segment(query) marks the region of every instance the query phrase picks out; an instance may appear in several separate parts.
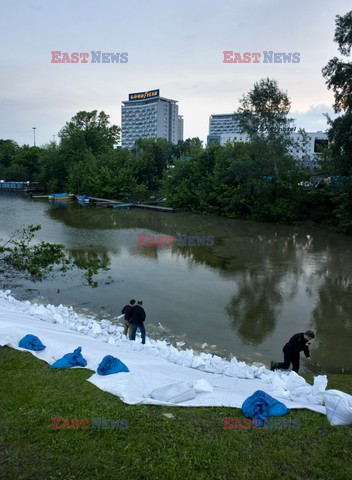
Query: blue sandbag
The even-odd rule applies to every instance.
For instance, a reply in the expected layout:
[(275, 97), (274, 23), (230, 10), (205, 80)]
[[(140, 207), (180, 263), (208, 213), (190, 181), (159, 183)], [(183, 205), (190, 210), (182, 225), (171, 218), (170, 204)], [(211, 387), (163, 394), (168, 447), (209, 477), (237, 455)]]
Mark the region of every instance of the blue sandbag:
[(66, 354), (51, 365), (50, 368), (70, 368), (79, 366), (84, 367), (87, 365), (87, 361), (84, 358), (81, 353), (81, 347), (76, 348), (73, 353), (70, 353)]
[(123, 372), (129, 372), (129, 370), (127, 366), (120, 360), (110, 355), (106, 355), (102, 360), (98, 367), (97, 372), (100, 375), (108, 375)]
[(248, 418), (256, 419), (260, 419), (257, 425), (262, 425), (269, 417), (274, 416), (282, 416), (288, 414), (290, 411), (285, 405), (272, 397), (263, 391), (258, 390), (245, 400), (242, 406), (242, 411), (244, 415)]
[(39, 351), (43, 350), (47, 347), (46, 346), (42, 344), (42, 343), (38, 337), (31, 334), (28, 334), (22, 338), (19, 342), (19, 347), (35, 351)]

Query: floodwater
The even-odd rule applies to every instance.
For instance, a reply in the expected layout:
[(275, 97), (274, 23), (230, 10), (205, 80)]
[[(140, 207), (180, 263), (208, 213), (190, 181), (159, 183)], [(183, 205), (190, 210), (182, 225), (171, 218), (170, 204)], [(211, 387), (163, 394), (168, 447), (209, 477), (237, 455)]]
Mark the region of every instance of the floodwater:
[[(109, 267), (109, 271), (98, 276), (99, 286), (93, 289), (85, 284), (78, 272), (74, 271), (35, 283), (18, 276), (9, 275), (6, 270), (0, 274), (0, 289), (10, 288), (16, 298), (45, 303), (72, 305), (78, 311), (93, 315), (99, 319), (114, 319), (130, 298), (143, 299), (147, 317), (146, 325), (147, 333), (154, 338), (164, 338), (183, 348), (190, 347), (220, 355), (269, 364), (271, 359), (281, 362), (283, 345), (295, 333), (312, 328), (318, 337), (311, 343), (312, 361), (319, 364), (311, 368), (316, 373), (352, 371), (351, 347), (352, 343), (352, 238), (328, 232), (316, 226), (293, 227), (190, 214), (156, 212), (137, 209), (121, 210), (80, 206), (73, 202), (68, 205), (54, 204), (46, 200), (35, 200), (11, 193), (1, 193), (0, 198), (0, 237), (5, 241), (13, 231), (29, 224), (40, 224), (43, 229), (36, 234), (37, 239), (63, 244), (78, 258), (101, 258)], [(214, 235), (214, 246), (137, 246), (137, 234), (158, 235)], [(302, 371), (309, 369), (303, 358)]]

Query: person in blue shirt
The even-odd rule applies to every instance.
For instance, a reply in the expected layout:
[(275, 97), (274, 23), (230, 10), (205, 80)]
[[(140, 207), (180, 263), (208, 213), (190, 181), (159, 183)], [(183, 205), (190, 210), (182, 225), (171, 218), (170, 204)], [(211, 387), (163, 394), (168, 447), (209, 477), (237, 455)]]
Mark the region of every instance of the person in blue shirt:
[(303, 351), (308, 360), (311, 361), (308, 345), (308, 341), (315, 338), (314, 332), (310, 330), (305, 331), (307, 332), (294, 334), (283, 348), (284, 358), (284, 362), (279, 363), (271, 361), (270, 371), (274, 371), (276, 369), (288, 369), (292, 362), (292, 370), (298, 373), (300, 366), (300, 352)]

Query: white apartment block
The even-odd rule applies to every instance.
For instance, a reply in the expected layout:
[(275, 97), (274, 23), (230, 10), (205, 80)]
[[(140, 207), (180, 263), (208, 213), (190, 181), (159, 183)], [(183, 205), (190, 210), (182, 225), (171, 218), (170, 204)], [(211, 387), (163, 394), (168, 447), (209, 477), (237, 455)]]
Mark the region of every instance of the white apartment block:
[(240, 133), (241, 129), (239, 125), (239, 121), (240, 115), (239, 113), (233, 113), (231, 114), (214, 114), (210, 116), (209, 121), (209, 136), (213, 135), (229, 133)]
[(183, 118), (178, 113), (178, 108), (177, 101), (165, 98), (160, 96), (159, 90), (152, 90), (152, 91), (129, 94), (129, 101), (123, 101), (121, 126), (122, 134), (122, 148), (132, 149), (135, 145), (135, 141), (140, 138), (164, 138), (173, 144), (177, 144), (179, 140), (183, 140)]
[(322, 149), (328, 145), (328, 138), (327, 134), (320, 131), (316, 132), (306, 132), (306, 140), (301, 133), (297, 132), (291, 134), (290, 136), (294, 143), (289, 152), (301, 163), (302, 167), (311, 170), (317, 169), (319, 165), (319, 159)]
[[(318, 168), (319, 162), (319, 157), (323, 148), (327, 146), (328, 142), (327, 134), (320, 131), (316, 132), (306, 132), (306, 138), (299, 132), (292, 133), (290, 136), (293, 144), (289, 151), (301, 164), (303, 168), (311, 170)], [(209, 134), (207, 138), (207, 144), (218, 143), (223, 146), (228, 142), (249, 142), (249, 136), (239, 127), (239, 118), (240, 114), (237, 113), (233, 114), (221, 114), (211, 115), (209, 121)]]

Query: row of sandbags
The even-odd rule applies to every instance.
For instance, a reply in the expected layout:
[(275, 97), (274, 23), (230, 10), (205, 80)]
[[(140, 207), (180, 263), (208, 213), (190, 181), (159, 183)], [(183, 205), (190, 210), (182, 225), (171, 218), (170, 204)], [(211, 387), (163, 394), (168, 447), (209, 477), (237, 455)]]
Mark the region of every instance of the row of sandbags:
[[(281, 416), (289, 413), (289, 409), (283, 404), (266, 393), (262, 391), (258, 390), (245, 400), (242, 406), (242, 411), (246, 417), (258, 419), (263, 423), (271, 416)], [(151, 398), (163, 402), (173, 404), (181, 403), (195, 398), (197, 393), (204, 392), (204, 393), (212, 391), (211, 385), (204, 380), (199, 380), (194, 386), (186, 382), (180, 382), (163, 386), (156, 389), (151, 392)], [(352, 425), (352, 396), (337, 390), (329, 390), (323, 392), (323, 396), (327, 417), (331, 425)], [(87, 366), (87, 362), (84, 358), (81, 352), (81, 347), (78, 347), (74, 352), (65, 354), (64, 356), (53, 363), (49, 368), (62, 368), (83, 367)], [(106, 355), (102, 360), (97, 369), (98, 375), (106, 375), (129, 371), (128, 367), (119, 359), (110, 355)], [(44, 350), (46, 346), (42, 344), (39, 338), (33, 335), (29, 334), (20, 340), (18, 347), (36, 351)]]
[[(50, 367), (55, 369), (79, 367), (87, 367), (87, 362), (81, 352), (82, 348), (78, 346), (72, 353), (68, 353), (53, 363)], [(97, 372), (100, 375), (106, 375), (123, 372), (129, 372), (128, 367), (120, 360), (110, 355), (108, 355), (103, 358), (98, 367)], [(38, 337), (30, 334), (28, 334), (19, 341), (19, 347), (34, 351), (40, 351), (46, 348), (42, 343)]]

